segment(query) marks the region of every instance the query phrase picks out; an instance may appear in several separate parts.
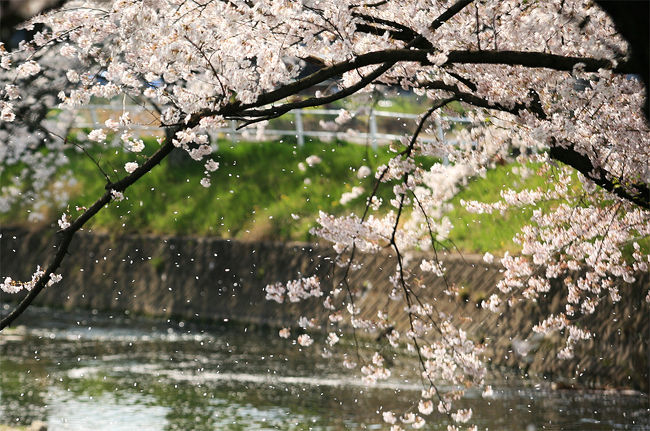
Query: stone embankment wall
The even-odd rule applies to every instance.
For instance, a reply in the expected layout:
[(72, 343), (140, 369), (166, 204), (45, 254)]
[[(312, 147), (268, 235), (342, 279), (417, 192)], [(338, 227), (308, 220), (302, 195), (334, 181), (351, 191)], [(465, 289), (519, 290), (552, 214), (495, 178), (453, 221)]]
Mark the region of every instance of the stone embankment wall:
[[(317, 300), (282, 305), (265, 300), (264, 288), (267, 284), (317, 274), (327, 289), (340, 281), (342, 270), (335, 264), (332, 250), (313, 245), (231, 241), (211, 238), (132, 236), (113, 238), (107, 235), (80, 233), (70, 246), (70, 253), (60, 272), (65, 276), (61, 283), (42, 292), (35, 304), (71, 309), (78, 308), (134, 312), (154, 316), (221, 321), (225, 319), (251, 324), (278, 326), (295, 326), (298, 317), (304, 315), (325, 322), (327, 313)], [(607, 303), (595, 314), (584, 319), (584, 324), (598, 334), (595, 339), (578, 347), (575, 360), (560, 361), (555, 356), (562, 346), (559, 335), (543, 338), (531, 334), (531, 329), (541, 315), (560, 308), (563, 292), (556, 288), (538, 303), (521, 304), (497, 314), (482, 310), (480, 302), (494, 292), (500, 274), (497, 266), (486, 265), (477, 257), (443, 257), (447, 279), (422, 277), (414, 290), (425, 298), (434, 298), (438, 311), (456, 317), (472, 338), (485, 344), (495, 370), (502, 366), (513, 367), (525, 374), (538, 375), (568, 385), (585, 385), (601, 387), (630, 387), (648, 391), (649, 375), (650, 308), (644, 299), (650, 281), (646, 273), (633, 285), (622, 288), (622, 301), (616, 304)], [(377, 308), (387, 309), (397, 317), (398, 330), (408, 325), (402, 302), (387, 300), (387, 276), (395, 270), (395, 258), (386, 255), (360, 257), (361, 270), (350, 272), (349, 284), (356, 292), (355, 303), (363, 310), (361, 317), (372, 319)], [(43, 265), (49, 262), (55, 244), (49, 232), (2, 228), (0, 242), (0, 275), (20, 279), (29, 278), (38, 264)], [(18, 300), (16, 295), (0, 294), (0, 302)], [(459, 293), (450, 296), (442, 292), (451, 288)]]

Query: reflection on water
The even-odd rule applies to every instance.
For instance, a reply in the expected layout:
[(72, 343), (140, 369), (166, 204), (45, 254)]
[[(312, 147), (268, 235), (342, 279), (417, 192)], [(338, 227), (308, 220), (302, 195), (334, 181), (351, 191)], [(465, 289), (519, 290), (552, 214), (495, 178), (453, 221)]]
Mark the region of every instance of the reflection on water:
[[(61, 313), (35, 308), (22, 321), (26, 326), (0, 335), (0, 424), (28, 424), (36, 420), (47, 421), (50, 431), (65, 430), (319, 430), (382, 429), (377, 410), (402, 408), (408, 398), (421, 388), (404, 376), (411, 375), (412, 364), (400, 364), (392, 379), (371, 389), (364, 388), (354, 374), (342, 367), (340, 358), (322, 359), (313, 347), (301, 352), (299, 347), (277, 337), (275, 331), (255, 330), (238, 326), (191, 326), (184, 323), (122, 318), (109, 315)], [(496, 382), (495, 398), (488, 400), (472, 393), (461, 406), (473, 408), (478, 429), (505, 430), (573, 430), (650, 429), (650, 415), (647, 396), (636, 394), (572, 391), (549, 391), (543, 386), (517, 386)], [(446, 418), (430, 418), (430, 430), (446, 430)]]

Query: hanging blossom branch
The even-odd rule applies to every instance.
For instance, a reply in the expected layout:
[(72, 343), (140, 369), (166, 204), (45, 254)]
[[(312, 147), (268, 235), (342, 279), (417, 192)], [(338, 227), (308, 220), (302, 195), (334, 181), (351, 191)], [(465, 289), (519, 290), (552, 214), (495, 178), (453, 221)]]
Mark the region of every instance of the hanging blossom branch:
[[(412, 341), (415, 347), (422, 372), (429, 384), (429, 390), (433, 390), (438, 395), (440, 402), (439, 409), (451, 418), (460, 422), (465, 422), (471, 418), (471, 411), (460, 411), (452, 415), (451, 410), (451, 400), (459, 394), (453, 393), (453, 397), (443, 396), (433, 382), (432, 375), (437, 374), (432, 362), (425, 362), (423, 354), (429, 355), (430, 351), (420, 346), (418, 342), (418, 337), (423, 337), (427, 332), (420, 327), (416, 329), (416, 325), (422, 313), (442, 338), (453, 354), (452, 361), (462, 368), (466, 368), (471, 365), (467, 362), (467, 355), (470, 351), (458, 352), (458, 341), (452, 339), (455, 335), (449, 321), (438, 323), (437, 319), (433, 317), (433, 312), (440, 316), (433, 303), (423, 303), (418, 296), (407, 283), (407, 271), (400, 247), (396, 241), (396, 237), (400, 223), (400, 218), (404, 210), (406, 199), (406, 193), (402, 192), (399, 203), (397, 216), (394, 223), (390, 239), (390, 245), (396, 253), (400, 287), (404, 295), (409, 322), (410, 331), (407, 335)], [(453, 97), (438, 102), (423, 115), (416, 129), (406, 150), (402, 153), (404, 157), (410, 157), (413, 152), (415, 144), (427, 120), (438, 109), (457, 99)], [(472, 374), (476, 380), (471, 383), (483, 386), (483, 376), (485, 371), (476, 356), (482, 350), (478, 349), (470, 355), (475, 355), (471, 367), (475, 369)], [(431, 241), (431, 246), (435, 249), (435, 239), (432, 233), (426, 212), (418, 200), (418, 205), (427, 220), (427, 227)], [(403, 183), (408, 185), (410, 172), (406, 171), (403, 177)], [(435, 261), (437, 266), (441, 265), (436, 253)], [(412, 297), (417, 301), (419, 308), (415, 307)]]
[[(461, 409), (457, 411), (452, 410), (452, 402), (462, 395), (460, 390), (443, 391), (434, 380), (443, 376), (448, 383), (483, 385), (484, 370), (478, 358), (481, 349), (474, 346), (462, 331), (456, 329), (450, 320), (441, 318), (433, 303), (424, 302), (412, 288), (407, 280), (410, 276), (400, 244), (399, 228), (406, 201), (404, 192), (400, 191), (397, 216), (388, 218), (390, 224), (371, 241), (385, 244), (395, 252), (397, 261), (397, 272), (391, 279), (391, 283), (400, 290), (392, 293), (389, 299), (403, 301), (409, 325), (406, 336), (413, 347), (420, 367), (420, 379), (423, 385), (422, 398), (416, 406), (420, 415), (407, 411), (399, 419), (405, 423), (412, 423), (416, 428), (424, 425), (426, 421), (421, 415), (430, 415), (435, 408), (430, 398), (435, 396), (438, 400), (438, 411), (446, 415), (451, 421), (463, 423), (471, 418), (471, 411)], [(374, 189), (367, 201), (364, 213), (356, 227), (340, 227), (337, 233), (332, 229), (328, 218), (321, 216), (320, 221), (323, 227), (313, 232), (327, 239), (341, 241), (338, 252), (339, 260), (350, 250), (340, 285), (344, 285), (347, 291), (347, 309), (355, 341), (357, 327), (366, 331), (381, 330), (391, 345), (396, 346), (399, 335), (393, 324), (387, 323), (390, 316), (380, 317), (380, 323), (364, 321), (356, 317), (361, 311), (355, 306), (354, 293), (347, 282), (350, 272), (356, 266), (354, 260), (359, 246), (367, 251), (369, 238), (363, 236), (369, 231), (362, 228), (379, 187), (388, 177), (396, 175), (395, 168), (379, 167)], [(455, 97), (438, 100), (420, 119), (404, 150), (399, 153), (403, 161), (412, 157), (419, 137), (434, 112), (454, 101)], [(390, 376), (390, 369), (386, 368), (379, 352), (375, 352), (370, 359), (365, 360), (361, 370), (365, 377), (372, 381)], [(415, 173), (408, 168), (409, 163), (405, 161), (402, 182), (408, 184), (410, 175)], [(383, 419), (390, 424), (395, 424), (397, 418), (393, 412), (383, 412)], [(337, 296), (336, 289), (328, 295), (324, 303), (325, 308), (333, 309), (331, 298)], [(454, 364), (462, 373), (449, 373), (449, 364)], [(435, 248), (436, 240), (429, 224), (431, 243)], [(441, 341), (428, 341), (435, 333)], [(328, 344), (332, 346), (337, 343), (330, 343), (334, 336), (328, 335)], [(280, 336), (289, 336), (286, 327)], [(374, 219), (369, 219), (369, 227), (375, 223)], [(357, 350), (357, 360), (363, 360), (359, 355)], [(302, 334), (297, 340), (301, 344)], [(427, 213), (420, 203), (423, 213)], [(467, 381), (467, 375), (473, 376)], [(336, 335), (337, 342), (341, 336)], [(344, 301), (340, 307), (346, 306)]]

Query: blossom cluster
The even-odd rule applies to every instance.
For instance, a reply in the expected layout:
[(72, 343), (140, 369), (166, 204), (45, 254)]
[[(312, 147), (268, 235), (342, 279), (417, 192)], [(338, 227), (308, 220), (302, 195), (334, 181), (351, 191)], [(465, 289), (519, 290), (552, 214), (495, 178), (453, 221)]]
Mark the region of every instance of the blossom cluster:
[(313, 297), (319, 297), (323, 295), (320, 286), (320, 280), (315, 276), (311, 276), (311, 277), (288, 281), (287, 283), (278, 283), (267, 285), (265, 289), (267, 300), (272, 300), (279, 303), (283, 303), (286, 297), (291, 302), (298, 302)]
[[(34, 287), (45, 274), (45, 271), (38, 265), (36, 270), (33, 274), (30, 281), (24, 282), (14, 280), (10, 277), (6, 277), (0, 285), (0, 288), (3, 292), (12, 294), (17, 293), (23, 290), (31, 291)], [(61, 274), (50, 273), (49, 278), (46, 284), (48, 287), (60, 282), (62, 278)]]

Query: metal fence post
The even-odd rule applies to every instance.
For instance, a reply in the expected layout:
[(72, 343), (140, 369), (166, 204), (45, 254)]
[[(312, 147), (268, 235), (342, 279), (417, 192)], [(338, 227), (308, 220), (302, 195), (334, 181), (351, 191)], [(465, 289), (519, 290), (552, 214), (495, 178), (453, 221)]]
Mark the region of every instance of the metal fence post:
[[(441, 143), (444, 144), (446, 143), (444, 134), (444, 130), (443, 130), (441, 121), (438, 119), (436, 119), (436, 124), (438, 135), (438, 137)], [(443, 159), (443, 165), (447, 165), (449, 164), (449, 160), (447, 156), (446, 155)]]
[(376, 153), (378, 145), (377, 140), (377, 126), (375, 113), (373, 109), (371, 109), (369, 119), (369, 124), (371, 143), (372, 148)]
[(304, 145), (304, 132), (302, 118), (302, 109), (298, 109), (293, 111), (294, 115), (296, 131), (297, 143), (299, 147), (303, 147)]
[(236, 136), (237, 130), (236, 131), (237, 125), (237, 124), (236, 120), (231, 120), (230, 123), (230, 129), (229, 131), (230, 135), (230, 139), (233, 143), (237, 142)]

